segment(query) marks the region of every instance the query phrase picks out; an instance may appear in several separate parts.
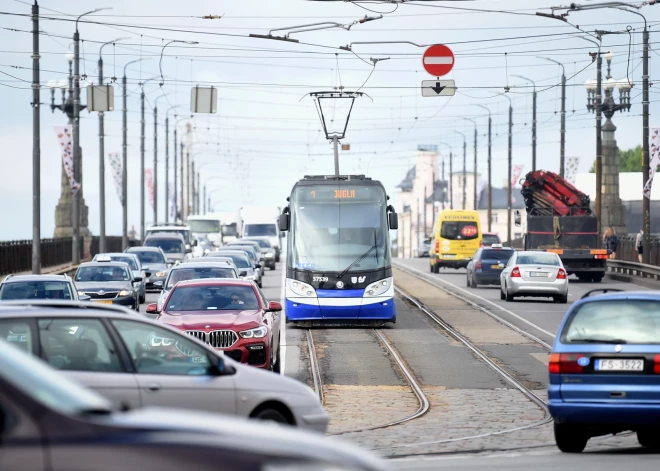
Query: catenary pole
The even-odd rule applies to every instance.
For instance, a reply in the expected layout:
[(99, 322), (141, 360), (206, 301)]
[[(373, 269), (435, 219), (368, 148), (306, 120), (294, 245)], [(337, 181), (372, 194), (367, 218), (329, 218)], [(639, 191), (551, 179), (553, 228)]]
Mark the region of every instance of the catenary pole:
[(503, 95), (509, 100), (509, 108), (508, 137), (508, 156), (507, 160), (508, 166), (507, 197), (507, 241), (510, 245), (511, 241), (512, 223), (511, 224), (512, 206), (512, 130), (513, 124), (512, 119), (513, 115), (513, 111), (511, 98), (507, 95)]
[(564, 65), (560, 62), (550, 58), (542, 57), (538, 58), (549, 61), (562, 67), (561, 88), (561, 99), (560, 144), (560, 176), (565, 178), (565, 140), (566, 128), (565, 124), (566, 112), (565, 105), (566, 107), (566, 78)]
[(459, 134), (463, 137), (463, 159), (462, 182), (462, 209), (465, 210), (466, 208), (467, 193), (466, 192), (466, 138), (464, 134), (459, 131), (454, 131)]
[(533, 84), (533, 88), (532, 111), (532, 171), (535, 171), (537, 167), (537, 101), (537, 94), (535, 82), (528, 78), (520, 75), (511, 75), (514, 77), (520, 78)]
[(36, 0), (32, 6), (32, 31), (33, 49), (32, 54), (33, 66), (32, 97), (33, 119), (33, 144), (32, 167), (32, 187), (33, 191), (32, 212), (32, 224), (33, 228), (32, 235), (32, 274), (41, 274), (41, 222), (40, 218), (41, 214), (40, 207), (41, 190), (40, 185), (40, 79), (39, 6)]
[(488, 112), (488, 152), (487, 167), (488, 165), (487, 174), (487, 217), (488, 221), (487, 225), (489, 233), (492, 229), (492, 122), (490, 109), (483, 105), (475, 105), (484, 109)]

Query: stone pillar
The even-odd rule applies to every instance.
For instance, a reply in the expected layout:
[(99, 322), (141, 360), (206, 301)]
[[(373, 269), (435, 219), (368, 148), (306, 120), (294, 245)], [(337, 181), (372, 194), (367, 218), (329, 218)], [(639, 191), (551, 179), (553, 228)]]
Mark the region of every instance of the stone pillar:
[[(72, 237), (73, 232), (72, 223), (72, 209), (73, 197), (68, 179), (62, 162), (61, 179), (61, 194), (55, 209), (55, 223), (54, 238)], [(82, 193), (83, 188), (81, 185), (81, 197), (80, 204), (81, 214), (80, 235), (85, 238), (84, 243), (84, 253), (85, 257), (89, 257), (89, 249), (91, 241), (90, 234), (88, 227), (88, 218), (89, 210), (86, 204)], [(82, 149), (81, 151), (81, 162), (82, 160)]]
[(603, 133), (602, 150), (603, 154), (602, 163), (602, 180), (601, 195), (602, 199), (601, 208), (601, 229), (603, 233), (609, 226), (613, 226), (618, 234), (626, 234), (625, 213), (625, 209), (619, 195), (619, 175), (620, 171), (619, 152), (615, 138), (616, 127), (608, 116), (603, 128)]

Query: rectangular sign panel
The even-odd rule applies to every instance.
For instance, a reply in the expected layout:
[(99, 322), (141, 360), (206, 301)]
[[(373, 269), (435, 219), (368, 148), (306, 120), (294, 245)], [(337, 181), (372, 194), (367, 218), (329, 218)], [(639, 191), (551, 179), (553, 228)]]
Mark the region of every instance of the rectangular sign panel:
[(422, 82), (422, 96), (425, 97), (450, 96), (454, 96), (456, 88), (454, 80), (426, 80)]

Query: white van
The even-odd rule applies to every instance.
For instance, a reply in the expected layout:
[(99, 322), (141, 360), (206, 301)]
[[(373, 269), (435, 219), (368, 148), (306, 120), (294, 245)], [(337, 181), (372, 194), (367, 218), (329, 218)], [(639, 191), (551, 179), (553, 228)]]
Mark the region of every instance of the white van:
[(242, 225), (241, 237), (263, 238), (268, 240), (275, 251), (276, 262), (280, 262), (281, 246), (281, 239), (278, 224), (278, 220), (281, 210), (279, 207), (271, 206), (247, 206), (241, 208), (240, 213)]
[(222, 223), (218, 216), (210, 214), (212, 215), (192, 215), (187, 218), (187, 225), (190, 227), (193, 237), (198, 238), (207, 238), (214, 246), (219, 247), (223, 245), (222, 229), (221, 225)]

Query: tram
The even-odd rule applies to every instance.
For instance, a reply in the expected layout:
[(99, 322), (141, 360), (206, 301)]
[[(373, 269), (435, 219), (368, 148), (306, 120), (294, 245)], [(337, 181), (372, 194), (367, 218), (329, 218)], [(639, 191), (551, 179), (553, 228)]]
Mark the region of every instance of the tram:
[(285, 311), (287, 320), (302, 326), (360, 324), (375, 326), (396, 322), (389, 230), (398, 228), (398, 218), (381, 183), (361, 175), (342, 176), (306, 176), (295, 184), (288, 199), (289, 203), (279, 218), (280, 231), (288, 232), (285, 289)]

